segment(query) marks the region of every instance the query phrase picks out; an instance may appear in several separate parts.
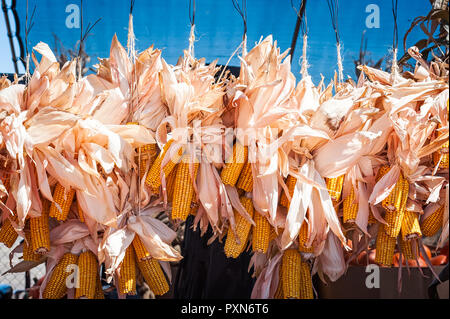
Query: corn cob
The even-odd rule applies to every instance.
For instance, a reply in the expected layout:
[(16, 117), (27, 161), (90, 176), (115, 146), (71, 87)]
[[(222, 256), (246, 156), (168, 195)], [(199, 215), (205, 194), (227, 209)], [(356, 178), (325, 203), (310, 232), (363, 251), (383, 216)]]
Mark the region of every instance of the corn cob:
[(382, 177), (388, 173), (390, 169), (389, 165), (384, 165), (380, 167), (377, 174), (376, 178), (376, 182), (378, 182)]
[[(148, 144), (146, 145), (138, 148), (138, 154), (136, 157), (136, 161), (139, 161), (139, 174), (141, 180), (147, 171), (147, 165), (150, 167), (153, 163), (157, 155), (158, 150), (156, 144)], [(138, 122), (128, 122), (127, 125), (139, 125)]]
[(125, 294), (136, 295), (136, 259), (134, 249), (131, 245), (125, 250), (125, 255), (120, 268), (120, 273), (118, 282), (119, 290), (121, 294)]
[(236, 186), (240, 189), (244, 190), (246, 192), (251, 192), (253, 189), (253, 179), (251, 163), (247, 161), (244, 166), (241, 172), (238, 180)]
[(284, 299), (283, 292), (283, 286), (282, 277), (281, 272), (282, 274), (282, 268), (280, 267), (278, 272), (279, 280), (278, 284), (277, 289), (274, 295), (274, 299)]
[(190, 155), (184, 155), (182, 161), (178, 165), (175, 181), (172, 209), (172, 219), (185, 221), (188, 216), (190, 212), (192, 202), (194, 198), (194, 194), (195, 192), (193, 184), (196, 178), (199, 166), (198, 162), (193, 163), (194, 169), (194, 180), (191, 179), (189, 167)]
[(41, 255), (34, 252), (31, 242), (31, 233), (29, 229), (25, 230), (25, 240), (23, 243), (23, 260), (26, 261), (36, 261), (34, 262), (40, 261), (40, 260), (42, 256)]
[(75, 298), (77, 299), (81, 298), (86, 299), (94, 299), (98, 282), (98, 262), (96, 256), (90, 251), (85, 251), (79, 255), (77, 264), (78, 264), (79, 287), (75, 291)]
[(336, 178), (326, 178), (326, 183), (330, 196), (332, 200), (335, 205), (339, 202), (341, 195), (344, 179), (345, 175), (342, 175)]
[(297, 249), (288, 249), (283, 252), (281, 267), (282, 269), (282, 281), (283, 295), (285, 299), (301, 299), (301, 293), (301, 256)]
[(406, 210), (405, 211), (403, 218), (401, 227), (402, 239), (404, 240), (408, 240), (416, 237), (420, 237), (422, 235), (419, 223), (418, 213)]
[[(236, 232), (238, 236), (239, 242), (238, 243), (234, 233), (230, 227), (229, 227), (225, 244), (224, 249), (227, 257), (237, 258), (245, 249), (247, 245), (247, 242), (252, 225), (240, 214), (236, 211), (234, 211), (235, 218), (236, 224)], [(253, 218), (253, 206), (252, 199), (246, 197), (242, 197), (239, 199), (249, 215)]]
[(85, 221), (84, 213), (78, 201), (77, 202), (77, 207), (79, 220), (84, 223)]
[[(286, 185), (289, 191), (289, 194), (291, 198), (292, 198), (297, 180), (296, 178), (291, 175), (289, 175), (286, 180)], [(280, 204), (285, 207), (288, 208), (289, 208), (290, 201), (288, 199), (285, 193), (286, 192), (283, 192), (280, 199)]]
[(407, 260), (415, 260), (418, 255), (419, 251), (418, 252), (418, 247), (416, 244), (416, 252), (414, 253), (413, 254), (412, 243), (411, 241), (406, 241), (402, 239), (400, 239), (400, 245), (401, 251)]
[(232, 157), (228, 159), (226, 164), (221, 173), (221, 178), (223, 183), (234, 187), (236, 183), (247, 159), (248, 153), (248, 147), (244, 146), (238, 142), (236, 142), (233, 147), (233, 152)]
[(384, 218), (387, 223), (385, 230), (388, 235), (392, 237), (397, 237), (400, 232), (403, 218), (405, 212), (407, 199), (408, 199), (409, 185), (408, 181), (401, 174), (394, 188), (389, 195), (389, 196), (382, 201), (382, 205), (386, 210), (385, 218)]
[(58, 263), (55, 267), (45, 288), (43, 292), (43, 299), (59, 299), (63, 298), (67, 291), (67, 287), (66, 280), (70, 274), (67, 270), (67, 265), (73, 265), (77, 264), (78, 257), (76, 255), (69, 253), (65, 253), (61, 258)]
[[(433, 154), (433, 161), (435, 166), (439, 165), (439, 168), (444, 169), (448, 169), (449, 167), (449, 141), (447, 141), (435, 152)], [(438, 137), (443, 134), (440, 132), (438, 132)], [(439, 123), (438, 128), (440, 128), (443, 126)]]
[(343, 203), (343, 222), (346, 223), (355, 223), (359, 206), (358, 202), (356, 200), (355, 192), (353, 188), (353, 186), (350, 193), (344, 200)]
[[(278, 237), (278, 234), (276, 232), (274, 227), (270, 226), (270, 230), (269, 241), (270, 242), (274, 240)], [(279, 235), (281, 232), (282, 234), (282, 230), (278, 230)]]
[(50, 251), (50, 245), (49, 222), (49, 215), (50, 203), (48, 200), (44, 199), (42, 203), (42, 211), (40, 217), (30, 218), (31, 241), (32, 249), (35, 253), (40, 254), (44, 254)]
[(167, 200), (170, 202), (174, 201), (173, 200), (173, 195), (175, 187), (175, 183), (176, 173), (178, 169), (178, 163), (176, 166), (168, 176), (166, 182)]
[(144, 261), (138, 261), (138, 266), (145, 280), (149, 287), (155, 295), (163, 295), (169, 291), (169, 286), (161, 267), (159, 263), (156, 259), (152, 258)]
[(253, 252), (261, 252), (266, 253), (269, 245), (271, 227), (268, 221), (265, 217), (260, 214), (256, 212), (254, 215), (254, 219), (255, 225), (253, 228), (252, 237), (252, 248)]
[(96, 288), (94, 299), (102, 300), (105, 299), (103, 288), (102, 282), (100, 276), (98, 275), (97, 283)]
[(300, 299), (314, 299), (314, 297), (312, 285), (312, 280), (311, 275), (310, 268), (307, 262), (301, 261), (300, 278)]
[(2, 227), (0, 229), (0, 243), (3, 243), (6, 247), (11, 248), (12, 246), (16, 241), (18, 237), (18, 235), (11, 223), (10, 219), (6, 218), (3, 223)]
[(369, 213), (368, 224), (374, 224), (378, 222), (378, 221), (374, 216), (372, 213), (372, 212)]
[(442, 228), (443, 224), (443, 218), (445, 205), (443, 203), (439, 208), (422, 221), (421, 222), (421, 230), (423, 234), (423, 236), (429, 237), (433, 236)]
[(396, 237), (392, 237), (388, 235), (384, 229), (384, 225), (380, 223), (379, 227), (376, 242), (376, 247), (375, 262), (384, 266), (391, 266), (393, 263), (393, 259), (396, 243)]
[(161, 185), (161, 168), (166, 177), (167, 177), (174, 168), (179, 161), (183, 153), (183, 148), (180, 148), (175, 156), (162, 168), (161, 167), (162, 162), (168, 150), (174, 141), (175, 140), (171, 139), (164, 145), (163, 150), (159, 155), (154, 161), (147, 175), (146, 180), (146, 184), (151, 187), (152, 191), (156, 193)]
[[(74, 188), (67, 191), (65, 189), (61, 184), (57, 183), (54, 190), (53, 197), (54, 201), (51, 205), (50, 210), (50, 217), (53, 217), (60, 221), (64, 221), (67, 219), (75, 193)], [(55, 204), (56, 202), (62, 210), (60, 211)]]
[(309, 239), (309, 226), (307, 222), (305, 221), (303, 221), (302, 225), (301, 225), (298, 238), (299, 242), (299, 251), (302, 252), (306, 253), (310, 253), (314, 252), (314, 248), (311, 246), (312, 247), (307, 247), (307, 243)]
[(140, 261), (146, 260), (151, 258), (150, 254), (142, 242), (139, 236), (136, 234), (133, 239), (132, 244), (133, 245), (137, 260)]

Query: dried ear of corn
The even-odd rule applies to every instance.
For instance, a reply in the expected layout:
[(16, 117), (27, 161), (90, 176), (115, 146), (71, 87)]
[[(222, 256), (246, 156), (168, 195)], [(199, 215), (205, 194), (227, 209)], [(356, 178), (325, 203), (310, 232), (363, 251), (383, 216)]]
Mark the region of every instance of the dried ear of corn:
[[(60, 221), (64, 221), (66, 220), (70, 210), (75, 193), (75, 189), (66, 190), (61, 184), (57, 183), (54, 190), (53, 197), (54, 202), (51, 204), (49, 216), (55, 218)], [(55, 205), (58, 204), (60, 209)]]
[[(295, 186), (297, 182), (297, 179), (291, 175), (288, 175), (287, 179), (286, 180), (286, 185), (289, 191), (289, 194), (292, 199), (292, 197), (294, 192)], [(286, 192), (283, 192), (280, 199), (280, 204), (285, 207), (288, 208), (290, 203), (285, 193)]]
[(386, 266), (391, 266), (393, 263), (393, 259), (397, 238), (389, 236), (386, 232), (384, 228), (385, 228), (383, 224), (380, 224), (379, 227), (376, 242), (376, 247), (375, 262), (381, 265)]
[(406, 241), (402, 239), (400, 239), (400, 247), (401, 251), (407, 260), (415, 260), (418, 255), (419, 257), (419, 252), (417, 244), (416, 247), (415, 252), (413, 252), (412, 243), (412, 241)]
[(301, 274), (302, 270), (301, 263), (301, 256), (298, 250), (294, 249), (288, 249), (284, 251), (282, 258), (281, 269), (283, 295), (285, 299), (301, 299)]
[(244, 190), (246, 192), (251, 192), (253, 189), (253, 179), (251, 163), (247, 161), (244, 166), (241, 172), (238, 180), (236, 186), (240, 189)]
[(68, 265), (76, 265), (77, 263), (78, 256), (70, 253), (65, 253), (61, 258), (58, 263), (55, 267), (45, 288), (43, 292), (43, 299), (59, 299), (63, 298), (67, 291), (67, 284), (66, 282), (67, 278), (70, 274), (70, 269), (68, 269)]
[(404, 178), (402, 172), (394, 188), (389, 195), (389, 196), (382, 201), (382, 205), (386, 210), (386, 214), (384, 218), (387, 223), (385, 230), (388, 235), (392, 237), (397, 237), (400, 232), (403, 218), (405, 211), (408, 197), (409, 189), (409, 184), (408, 180)]
[(151, 259), (142, 261), (138, 261), (138, 266), (145, 280), (149, 287), (155, 295), (163, 295), (169, 291), (169, 286), (161, 267), (159, 263), (156, 259), (152, 258)]
[(165, 166), (161, 167), (162, 162), (174, 140), (172, 138), (164, 145), (163, 150), (159, 155), (154, 161), (147, 175), (146, 180), (146, 184), (151, 187), (152, 191), (156, 193), (161, 185), (161, 168), (166, 178), (167, 178), (176, 165), (180, 160), (184, 151), (182, 146), (178, 151), (173, 158), (171, 158)]
[(14, 244), (18, 237), (18, 235), (11, 223), (10, 219), (6, 218), (3, 223), (3, 224), (0, 229), (0, 243), (3, 243), (6, 247), (11, 248), (13, 244)]
[[(226, 256), (229, 257), (236, 258), (245, 250), (252, 225), (240, 214), (234, 210), (235, 219), (236, 223), (236, 231), (238, 238), (235, 238), (235, 235), (231, 228), (228, 229), (227, 236), (224, 248)], [(246, 197), (242, 197), (239, 199), (249, 215), (253, 218), (253, 206), (252, 199)], [(236, 241), (239, 240), (239, 242)]]
[(312, 247), (307, 247), (307, 245), (309, 238), (309, 226), (307, 222), (305, 221), (303, 221), (302, 225), (301, 225), (298, 238), (299, 242), (299, 251), (301, 252), (308, 253), (312, 253), (314, 252), (314, 248), (311, 246)]
[(176, 166), (168, 176), (166, 181), (167, 199), (170, 202), (174, 201), (173, 200), (173, 196), (175, 187), (175, 183), (176, 173), (178, 169), (178, 163)]
[(78, 264), (79, 287), (76, 288), (75, 293), (75, 298), (77, 299), (81, 298), (86, 299), (94, 299), (96, 292), (98, 281), (98, 262), (96, 256), (90, 251), (85, 251), (79, 255), (77, 264)]
[(42, 255), (35, 253), (32, 246), (31, 241), (31, 233), (29, 229), (28, 229), (26, 230), (25, 231), (25, 239), (23, 243), (23, 260), (26, 261), (34, 261), (36, 262), (41, 260)]
[(97, 282), (96, 290), (95, 294), (94, 299), (102, 300), (105, 299), (104, 290), (103, 292), (103, 287), (100, 276), (99, 274)]
[(406, 210), (404, 214), (401, 227), (402, 239), (405, 240), (409, 240), (413, 238), (420, 237), (421, 237), (422, 233), (420, 227), (418, 213)]
[(307, 262), (304, 262), (302, 259), (301, 263), (300, 276), (300, 299), (314, 299), (314, 297), (312, 285), (312, 281), (310, 268)]
[(134, 249), (131, 245), (126, 249), (125, 255), (120, 267), (120, 273), (118, 282), (119, 290), (121, 294), (125, 294), (136, 295), (136, 259)]
[(44, 254), (50, 251), (50, 245), (49, 222), (49, 216), (50, 202), (45, 199), (42, 202), (42, 209), (41, 216), (39, 217), (30, 218), (31, 243), (33, 252), (40, 254)]
[[(439, 168), (444, 169), (448, 169), (449, 167), (449, 141), (448, 141), (442, 145), (437, 151), (433, 153), (433, 162), (435, 166), (439, 165)], [(441, 133), (443, 132), (438, 132), (438, 137), (443, 134)], [(440, 128), (443, 126), (439, 123), (438, 128)]]
[(79, 220), (84, 223), (85, 221), (84, 213), (78, 201), (77, 202), (77, 208)]
[(259, 252), (266, 253), (269, 245), (269, 241), (270, 237), (271, 227), (267, 219), (263, 216), (257, 212), (254, 212), (254, 218), (255, 226), (253, 226), (252, 239), (252, 250), (255, 252)]
[(133, 247), (136, 254), (136, 257), (138, 261), (146, 260), (151, 258), (151, 256), (150, 254), (142, 242), (139, 236), (136, 234), (132, 242)]
[(357, 216), (358, 208), (359, 210), (359, 205), (356, 199), (355, 192), (353, 188), (353, 186), (350, 193), (344, 200), (343, 203), (343, 222), (351, 224), (356, 222), (355, 221)]
[(233, 147), (233, 152), (232, 157), (228, 159), (226, 164), (224, 168), (222, 169), (221, 174), (221, 178), (223, 183), (234, 187), (236, 183), (244, 166), (248, 156), (248, 147), (244, 146), (238, 142), (236, 142)]
[(331, 198), (334, 204), (335, 205), (340, 201), (343, 185), (345, 175), (341, 175), (341, 176), (334, 178), (326, 178), (326, 184)]
[(193, 182), (195, 182), (199, 166), (199, 162), (197, 161), (193, 163), (194, 173), (194, 180), (192, 180), (189, 168), (191, 159), (190, 155), (185, 155), (182, 159), (178, 166), (175, 179), (175, 182), (172, 207), (172, 219), (185, 221), (189, 214), (191, 210), (191, 204), (194, 198), (195, 192)]
[[(146, 145), (138, 148), (138, 153), (136, 156), (136, 161), (139, 165), (139, 174), (141, 180), (146, 173), (147, 171), (147, 166), (151, 167), (157, 155), (158, 149), (157, 144), (148, 144)], [(139, 125), (139, 123), (137, 122), (130, 122), (126, 124), (129, 125)]]
[(443, 225), (444, 205), (441, 205), (438, 209), (421, 221), (421, 230), (423, 234), (423, 236), (429, 237), (433, 236), (441, 229)]

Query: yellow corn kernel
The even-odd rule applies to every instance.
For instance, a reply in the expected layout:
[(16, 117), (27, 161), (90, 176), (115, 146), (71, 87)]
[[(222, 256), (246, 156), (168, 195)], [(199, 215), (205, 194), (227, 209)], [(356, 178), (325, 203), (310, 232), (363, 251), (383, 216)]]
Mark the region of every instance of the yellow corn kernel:
[(300, 299), (314, 299), (312, 281), (310, 268), (307, 262), (301, 261), (300, 278)]
[[(288, 175), (287, 179), (286, 180), (286, 185), (289, 191), (289, 194), (292, 199), (292, 197), (294, 192), (295, 186), (297, 182), (297, 179), (291, 175)], [(287, 196), (286, 196), (285, 192), (283, 192), (280, 199), (280, 204), (285, 207), (288, 208), (289, 208), (290, 201), (289, 201)]]
[(84, 223), (85, 222), (85, 218), (84, 213), (78, 201), (77, 202), (77, 208), (79, 220)]
[(0, 229), (0, 243), (3, 243), (6, 247), (11, 248), (13, 244), (14, 244), (18, 237), (18, 235), (11, 223), (10, 219), (6, 218), (3, 223), (2, 227)]
[(401, 173), (399, 179), (394, 188), (389, 195), (389, 196), (382, 201), (382, 206), (386, 209), (386, 213), (384, 218), (387, 223), (385, 230), (388, 235), (392, 237), (397, 237), (400, 232), (403, 218), (405, 211), (408, 197), (409, 189), (409, 184), (408, 180), (404, 178)]
[(285, 299), (301, 299), (301, 274), (302, 270), (301, 263), (301, 256), (298, 250), (294, 249), (286, 249), (283, 254), (281, 263), (282, 275), (282, 281), (283, 295)]
[(78, 256), (70, 253), (65, 253), (61, 258), (51, 273), (50, 278), (43, 292), (43, 299), (59, 299), (63, 298), (67, 291), (67, 286), (66, 281), (67, 277), (71, 274), (71, 269), (68, 268), (69, 265), (77, 265)]
[(236, 142), (233, 147), (233, 153), (225, 165), (221, 172), (221, 178), (223, 183), (234, 187), (236, 183), (247, 159), (248, 153), (248, 147), (244, 146), (238, 142)]
[(120, 267), (120, 271), (118, 283), (120, 293), (125, 294), (136, 295), (136, 259), (134, 249), (131, 245), (125, 250), (125, 255)]
[(75, 291), (75, 298), (77, 299), (81, 298), (86, 299), (94, 299), (96, 292), (97, 285), (98, 279), (98, 262), (96, 256), (90, 251), (85, 251), (79, 255), (77, 264), (78, 264), (79, 287)]
[(31, 242), (31, 234), (30, 230), (25, 230), (25, 240), (23, 243), (23, 260), (26, 261), (36, 261), (34, 262), (40, 261), (40, 260), (42, 256), (41, 255), (34, 252), (33, 249)]
[(415, 260), (418, 255), (419, 257), (419, 252), (417, 244), (416, 246), (415, 253), (413, 252), (412, 245), (412, 241), (406, 241), (402, 239), (400, 239), (400, 245), (401, 251), (404, 256), (407, 260)]
[[(66, 220), (70, 210), (75, 193), (74, 188), (67, 191), (65, 189), (61, 184), (57, 183), (53, 194), (53, 198), (54, 202), (51, 204), (49, 217), (53, 217), (60, 221), (64, 221)], [(61, 209), (61, 211), (57, 208), (56, 204), (58, 204)]]
[(252, 248), (253, 252), (259, 252), (266, 253), (269, 245), (270, 234), (271, 232), (271, 228), (270, 224), (266, 218), (262, 215), (255, 211), (254, 216), (255, 227), (253, 225), (252, 240)]
[(326, 178), (326, 183), (328, 191), (332, 200), (335, 205), (339, 202), (341, 196), (344, 179), (345, 175), (342, 175), (336, 178)]
[(151, 256), (150, 254), (144, 245), (142, 241), (138, 235), (136, 234), (133, 239), (132, 244), (134, 248), (135, 254), (136, 252), (136, 257), (138, 261), (147, 260), (151, 258)]
[(241, 172), (238, 180), (236, 186), (240, 189), (244, 190), (246, 192), (251, 192), (253, 189), (253, 179), (251, 163), (247, 162), (246, 162)]
[(164, 145), (163, 150), (159, 155), (154, 161), (147, 175), (146, 180), (146, 184), (156, 193), (161, 185), (161, 168), (166, 176), (166, 179), (175, 166), (179, 161), (183, 153), (183, 148), (180, 148), (175, 156), (170, 160), (168, 162), (162, 169), (161, 165), (163, 160), (168, 150), (174, 141), (175, 140), (171, 139)]
[(444, 211), (445, 206), (443, 203), (438, 209), (421, 221), (421, 230), (423, 234), (423, 236), (429, 237), (433, 236), (441, 229), (443, 225), (443, 221)]
[(302, 225), (301, 225), (298, 238), (299, 242), (299, 251), (301, 252), (308, 253), (312, 253), (314, 252), (314, 248), (312, 246), (308, 247), (307, 248), (307, 244), (309, 239), (309, 226), (307, 222), (305, 221), (303, 221)]
[(359, 210), (359, 205), (356, 199), (355, 192), (353, 188), (353, 186), (350, 193), (344, 200), (343, 203), (343, 222), (351, 224), (356, 222), (355, 221), (357, 216), (358, 208)]
[(384, 165), (380, 167), (377, 174), (376, 178), (376, 182), (377, 182), (385, 175), (390, 171), (390, 169), (389, 165)]
[(151, 259), (142, 261), (138, 261), (138, 267), (140, 271), (143, 276), (145, 281), (149, 286), (149, 287), (155, 295), (163, 295), (169, 291), (169, 286), (162, 269), (159, 263), (156, 259), (152, 258)]
[[(236, 224), (236, 231), (238, 238), (235, 238), (235, 235), (230, 226), (228, 229), (227, 236), (224, 248), (226, 256), (229, 257), (236, 258), (245, 250), (252, 225), (240, 214), (236, 211), (234, 211), (235, 220)], [(246, 197), (242, 197), (239, 199), (249, 215), (253, 218), (253, 206), (252, 199)]]
[(397, 241), (396, 237), (392, 237), (387, 234), (384, 228), (385, 228), (383, 224), (380, 224), (379, 227), (376, 242), (376, 247), (375, 262), (381, 265), (386, 266), (391, 266), (393, 263), (393, 258), (395, 250), (396, 242)]
[(192, 180), (189, 168), (191, 159), (190, 155), (185, 155), (182, 159), (178, 166), (176, 174), (174, 189), (172, 209), (172, 219), (185, 221), (189, 214), (191, 209), (191, 204), (194, 199), (195, 192), (193, 184), (196, 178), (199, 166), (199, 162), (192, 163), (194, 171), (193, 180)]
[(50, 203), (47, 199), (43, 199), (42, 204), (42, 209), (41, 216), (39, 217), (30, 218), (31, 243), (32, 249), (34, 253), (40, 254), (44, 254), (50, 251), (50, 245), (49, 222), (49, 215)]
[(405, 240), (409, 240), (413, 238), (420, 237), (422, 236), (419, 221), (418, 213), (406, 210), (405, 211), (403, 218), (401, 227), (402, 239)]

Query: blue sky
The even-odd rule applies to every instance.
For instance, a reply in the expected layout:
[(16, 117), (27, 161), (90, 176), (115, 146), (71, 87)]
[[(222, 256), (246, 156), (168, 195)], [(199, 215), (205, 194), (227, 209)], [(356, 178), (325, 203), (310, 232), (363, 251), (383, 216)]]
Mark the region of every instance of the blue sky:
[[(345, 75), (355, 77), (353, 60), (358, 57), (362, 32), (365, 30), (368, 41), (367, 49), (375, 60), (387, 55), (392, 45), (393, 27), (391, 0), (339, 0), (339, 25)], [(163, 50), (163, 57), (170, 63), (176, 63), (177, 59), (188, 45), (189, 26), (188, 7), (188, 0), (136, 0), (134, 15), (137, 50), (143, 50), (152, 44)], [(197, 0), (196, 21), (196, 37), (195, 52), (197, 57), (205, 57), (208, 62), (218, 58), (220, 64), (225, 64), (230, 56), (240, 43), (242, 36), (242, 20), (233, 7), (231, 0)], [(309, 30), (308, 53), (309, 71), (316, 83), (320, 80), (321, 73), (328, 79), (332, 77), (336, 68), (336, 44), (326, 0), (309, 0), (306, 12)], [(290, 47), (296, 20), (296, 15), (291, 6), (290, 0), (247, 0), (248, 20), (248, 44), (249, 50), (260, 37), (272, 34), (283, 51)], [(125, 46), (127, 33), (129, 0), (84, 0), (84, 23), (103, 17), (87, 41), (87, 50), (95, 64), (97, 57), (108, 57), (110, 42), (115, 32)], [(54, 34), (58, 35), (66, 48), (74, 47), (79, 37), (80, 30), (67, 28), (65, 22), (68, 15), (65, 8), (71, 4), (79, 5), (79, 0), (29, 0), (30, 11), (37, 4), (35, 24), (30, 36), (29, 47), (43, 41), (54, 47)], [(403, 54), (402, 37), (416, 16), (427, 14), (430, 9), (429, 0), (398, 0), (399, 54)], [(14, 72), (3, 16), (0, 20), (0, 73)], [(368, 5), (377, 5), (380, 11), (380, 28), (368, 28), (366, 22)], [(301, 53), (302, 39), (298, 40), (292, 65), (293, 73), (300, 79), (299, 57)], [(17, 0), (17, 7), (22, 29), (25, 23), (25, 0)], [(407, 44), (412, 45), (423, 37), (418, 29), (411, 34)], [(230, 64), (239, 66), (239, 61), (235, 56)]]

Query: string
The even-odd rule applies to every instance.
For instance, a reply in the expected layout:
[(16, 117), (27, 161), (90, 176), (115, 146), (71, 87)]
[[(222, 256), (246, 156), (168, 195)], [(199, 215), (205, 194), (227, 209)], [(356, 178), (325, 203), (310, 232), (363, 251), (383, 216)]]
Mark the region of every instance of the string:
[[(191, 26), (189, 38), (189, 46), (188, 50), (189, 54), (193, 57), (194, 56), (194, 52), (195, 32), (194, 34), (195, 26), (195, 11), (196, 9), (195, 0), (189, 0), (189, 18)], [(191, 13), (191, 9), (192, 11), (192, 16)]]
[[(307, 71), (308, 65), (306, 56), (307, 50), (307, 43), (308, 39), (307, 35), (308, 31), (307, 27), (306, 6), (307, 0), (301, 0), (300, 8), (301, 9), (297, 10), (293, 3), (293, 0), (291, 0), (291, 5), (293, 9), (296, 13), (300, 21), (300, 29), (302, 33), (303, 40), (301, 64), (301, 72), (302, 78), (309, 76)], [(291, 46), (292, 50), (290, 55), (293, 57), (297, 35), (294, 35), (293, 43)]]
[(341, 52), (341, 48), (339, 32), (339, 23), (338, 25), (339, 18), (338, 14), (339, 8), (339, 1), (337, 0), (327, 0), (327, 2), (330, 13), (332, 25), (335, 35), (337, 46), (337, 54), (338, 72), (339, 82), (341, 83), (343, 80), (343, 68)]
[(242, 54), (244, 57), (247, 53), (246, 43), (247, 41), (247, 4), (246, 0), (242, 0), (242, 6), (240, 6), (237, 0), (232, 0), (232, 3), (234, 7), (243, 20), (243, 24), (244, 32), (243, 30), (242, 49)]
[(391, 81), (394, 85), (397, 82), (398, 76), (397, 51), (398, 51), (398, 27), (397, 22), (398, 4), (398, 0), (392, 0), (392, 11), (394, 20), (393, 41), (393, 54), (391, 70)]

